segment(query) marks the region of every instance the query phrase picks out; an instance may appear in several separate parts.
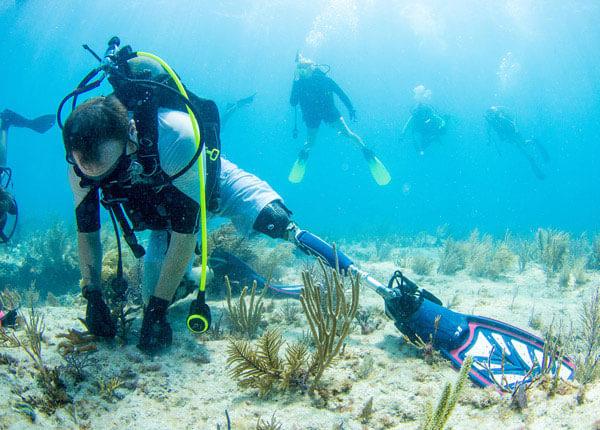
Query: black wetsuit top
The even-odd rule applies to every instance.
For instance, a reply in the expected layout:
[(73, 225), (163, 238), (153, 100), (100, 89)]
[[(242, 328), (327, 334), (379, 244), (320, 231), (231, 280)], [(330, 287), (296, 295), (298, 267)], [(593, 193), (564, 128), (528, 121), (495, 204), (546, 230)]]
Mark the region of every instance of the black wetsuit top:
[(301, 79), (294, 81), (290, 101), (291, 105), (295, 106), (299, 103), (302, 111), (303, 117), (307, 127), (312, 128), (317, 128), (322, 120), (328, 123), (334, 122), (339, 119), (341, 115), (334, 102), (333, 97), (333, 93), (337, 94), (349, 111), (353, 111), (354, 109), (349, 98), (339, 86), (330, 78), (325, 75), (322, 71), (317, 69), (312, 74), (310, 77)]
[(413, 130), (424, 135), (438, 135), (444, 133), (445, 123), (443, 118), (438, 114), (432, 106), (420, 102), (411, 112)]

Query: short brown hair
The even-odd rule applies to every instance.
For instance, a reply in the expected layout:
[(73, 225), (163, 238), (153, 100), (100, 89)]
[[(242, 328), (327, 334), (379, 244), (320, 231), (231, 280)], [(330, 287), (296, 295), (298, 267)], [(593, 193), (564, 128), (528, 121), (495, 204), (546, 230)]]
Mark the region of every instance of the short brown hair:
[(129, 121), (127, 109), (115, 96), (95, 97), (78, 106), (69, 116), (65, 123), (63, 130), (63, 140), (68, 157), (74, 151), (79, 152), (83, 161), (90, 162), (98, 161), (99, 156), (99, 144), (105, 141), (114, 139), (126, 142), (129, 136)]

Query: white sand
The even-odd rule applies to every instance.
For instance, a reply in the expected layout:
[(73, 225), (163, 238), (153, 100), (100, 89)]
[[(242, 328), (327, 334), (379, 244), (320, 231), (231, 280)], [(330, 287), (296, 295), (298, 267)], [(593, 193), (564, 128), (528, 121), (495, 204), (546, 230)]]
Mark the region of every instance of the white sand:
[[(189, 299), (172, 307), (169, 318), (174, 328), (174, 343), (167, 353), (153, 358), (142, 355), (135, 347), (140, 321), (139, 316), (127, 346), (99, 342), (87, 380), (76, 386), (69, 380), (69, 391), (76, 405), (60, 409), (50, 416), (37, 411), (36, 423), (14, 408), (21, 395), (41, 393), (34, 380), (31, 363), (22, 351), (0, 348), (0, 353), (6, 353), (19, 360), (19, 367), (0, 365), (0, 429), (44, 428), (71, 429), (216, 429), (218, 424), (225, 430), (225, 409), (230, 413), (233, 429), (254, 429), (258, 418), (269, 419), (274, 413), (285, 429), (418, 429), (425, 402), (436, 402), (445, 383), (455, 380), (457, 374), (445, 361), (432, 365), (426, 364), (416, 349), (402, 341), (392, 322), (382, 317), (382, 327), (364, 337), (356, 326), (344, 354), (335, 366), (326, 372), (324, 381), (332, 393), (327, 402), (298, 393), (274, 394), (262, 400), (254, 390), (241, 390), (227, 373), (226, 362), (228, 340), (204, 341), (189, 334), (184, 325)], [(507, 277), (497, 281), (474, 279), (463, 272), (451, 277), (436, 274), (425, 277), (415, 276), (408, 268), (404, 273), (446, 302), (457, 296), (456, 311), (489, 316), (535, 332), (528, 324), (533, 307), (546, 327), (552, 320), (576, 323), (581, 301), (600, 285), (600, 273), (590, 273), (590, 283), (563, 291), (556, 280), (548, 287), (545, 274), (534, 264), (523, 273), (511, 272)], [(455, 429), (592, 429), (600, 416), (600, 386), (597, 382), (588, 391), (586, 404), (577, 405), (574, 391), (550, 399), (538, 389), (530, 392), (528, 408), (523, 413), (510, 409), (508, 401), (492, 390), (483, 390), (471, 385), (465, 392), (447, 427)], [(56, 350), (57, 334), (72, 328), (82, 329), (76, 318), (84, 315), (85, 307), (80, 305), (74, 308), (60, 307), (42, 307), (46, 325), (44, 357), (49, 365), (59, 365), (62, 361)], [(95, 380), (125, 374), (129, 387), (117, 389), (118, 398), (108, 401), (101, 398)], [(395, 268), (393, 261), (363, 263), (362, 267), (385, 282)], [(383, 301), (374, 293), (365, 289), (361, 295), (362, 306), (373, 306), (383, 310)], [(370, 420), (364, 424), (357, 418), (369, 397), (373, 397), (374, 412)], [(357, 377), (357, 371), (368, 355), (374, 360), (372, 372), (364, 380)], [(289, 338), (302, 333), (302, 314), (296, 326), (278, 325)], [(297, 282), (297, 269), (290, 269), (288, 280)], [(224, 308), (224, 303), (210, 302), (213, 309)], [(275, 300), (275, 308), (283, 306), (283, 300)], [(350, 255), (360, 254), (357, 249), (348, 249)]]

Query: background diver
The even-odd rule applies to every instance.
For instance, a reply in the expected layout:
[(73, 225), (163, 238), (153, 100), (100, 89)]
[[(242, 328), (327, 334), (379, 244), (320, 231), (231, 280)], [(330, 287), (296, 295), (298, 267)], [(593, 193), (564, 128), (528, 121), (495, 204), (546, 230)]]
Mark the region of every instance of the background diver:
[(414, 99), (418, 104), (411, 110), (411, 114), (404, 126), (401, 133), (402, 137), (406, 136), (406, 133), (410, 130), (412, 134), (412, 138), (415, 148), (420, 155), (424, 155), (424, 152), (432, 143), (440, 141), (441, 137), (447, 132), (447, 119), (440, 115), (432, 105), (428, 104), (431, 97), (431, 91), (427, 89), (422, 85), (418, 85), (413, 89)]
[(28, 119), (9, 109), (0, 112), (0, 243), (6, 243), (12, 235), (16, 226), (16, 218), (7, 231), (8, 220), (9, 216), (17, 216), (18, 210), (16, 200), (10, 191), (12, 172), (7, 163), (8, 132), (10, 127), (16, 127), (27, 128), (38, 133), (45, 133), (53, 126), (55, 119), (54, 115), (44, 115), (34, 119)]
[(304, 176), (309, 153), (316, 141), (321, 120), (337, 129), (340, 134), (353, 141), (362, 152), (368, 164), (371, 174), (378, 185), (385, 185), (389, 183), (391, 178), (387, 170), (381, 162), (365, 144), (360, 137), (351, 130), (335, 105), (333, 98), (334, 92), (348, 109), (350, 120), (355, 120), (356, 112), (349, 98), (333, 79), (329, 78), (321, 68), (311, 60), (303, 57), (299, 54), (296, 58), (296, 68), (290, 100), (291, 105), (295, 107), (299, 104), (302, 112), (303, 119), (307, 128), (307, 139), (294, 164), (288, 178), (290, 182), (297, 183), (301, 182)]
[[(541, 180), (545, 179), (546, 175), (539, 164), (546, 164), (550, 159), (546, 150), (540, 142), (536, 139), (524, 139), (521, 135), (517, 128), (515, 118), (507, 108), (502, 106), (493, 106), (485, 111), (486, 128), (488, 140), (488, 144), (497, 143), (498, 140), (514, 144), (519, 151), (526, 157), (535, 176)], [(493, 138), (495, 133), (497, 140)]]

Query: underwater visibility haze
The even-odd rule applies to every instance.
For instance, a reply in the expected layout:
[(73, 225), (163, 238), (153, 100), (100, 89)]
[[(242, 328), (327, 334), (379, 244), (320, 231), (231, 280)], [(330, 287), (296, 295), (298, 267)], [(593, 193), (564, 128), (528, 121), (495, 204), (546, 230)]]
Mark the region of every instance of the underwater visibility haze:
[[(159, 428), (326, 429), (397, 428), (599, 428), (600, 383), (600, 150), (600, 3), (592, 0), (406, 1), (402, 0), (78, 1), (0, 0), (1, 56), (0, 241), (0, 299), (0, 428)], [(81, 235), (95, 232), (95, 217), (83, 222), (77, 211), (91, 185), (102, 189), (130, 156), (127, 147), (103, 154), (114, 163), (100, 175), (90, 174), (80, 155), (89, 136), (67, 120), (72, 111), (70, 101), (62, 111), (63, 130), (51, 123), (60, 103), (103, 58), (113, 36), (121, 40), (99, 70), (113, 77), (136, 62), (117, 63), (119, 48), (127, 45), (165, 60), (190, 92), (215, 102), (221, 117), (222, 217), (210, 220), (205, 249), (188, 268), (198, 214), (198, 185), (162, 185), (174, 193), (156, 212), (182, 211), (181, 220), (139, 235), (146, 250), (145, 263), (124, 243), (121, 257), (108, 212), (101, 208), (103, 259)], [(173, 126), (178, 142), (186, 140), (179, 112), (156, 113), (156, 148), (148, 153), (162, 164), (181, 162), (160, 138)], [(192, 99), (202, 132), (206, 133), (213, 105)], [(114, 92), (107, 78), (100, 86), (80, 95), (77, 103)], [(205, 256), (209, 267), (206, 295), (213, 319), (204, 319)], [(210, 330), (194, 335), (193, 314)], [(123, 101), (116, 85), (118, 98), (131, 112), (144, 103)], [(147, 69), (133, 79), (158, 80)], [(157, 66), (173, 88), (176, 79)], [(178, 88), (174, 104), (185, 112)], [(155, 353), (168, 346), (173, 353)], [(120, 193), (101, 194), (110, 200)], [(69, 146), (66, 158), (63, 131)]]

